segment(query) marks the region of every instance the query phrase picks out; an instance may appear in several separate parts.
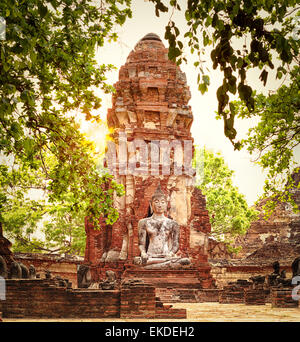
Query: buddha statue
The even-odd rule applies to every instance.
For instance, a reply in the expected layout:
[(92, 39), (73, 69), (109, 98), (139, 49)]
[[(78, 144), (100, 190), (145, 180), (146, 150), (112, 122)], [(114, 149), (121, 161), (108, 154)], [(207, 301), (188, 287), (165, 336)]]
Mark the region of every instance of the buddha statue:
[[(175, 221), (165, 216), (164, 214), (167, 208), (167, 199), (165, 195), (161, 190), (160, 184), (151, 199), (151, 205), (153, 212), (152, 216), (139, 220), (138, 227), (139, 247), (141, 254), (139, 261), (146, 268), (176, 268), (190, 264), (189, 258), (183, 258), (176, 255), (179, 248), (179, 235), (180, 231), (179, 226)], [(147, 245), (147, 241), (149, 241), (148, 247)]]

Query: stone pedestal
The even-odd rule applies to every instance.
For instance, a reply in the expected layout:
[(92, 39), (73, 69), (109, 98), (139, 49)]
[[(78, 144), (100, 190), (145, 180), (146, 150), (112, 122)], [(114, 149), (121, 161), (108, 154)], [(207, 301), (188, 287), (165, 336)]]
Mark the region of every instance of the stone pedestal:
[(144, 269), (141, 267), (133, 267), (135, 266), (127, 268), (122, 276), (123, 279), (142, 279), (146, 282), (153, 285), (156, 290), (156, 295), (165, 302), (197, 302), (197, 291), (205, 287), (210, 287), (211, 283), (207, 282), (208, 279), (212, 280), (209, 274), (210, 270), (210, 266), (204, 266), (201, 268), (195, 268), (172, 270), (158, 270)]

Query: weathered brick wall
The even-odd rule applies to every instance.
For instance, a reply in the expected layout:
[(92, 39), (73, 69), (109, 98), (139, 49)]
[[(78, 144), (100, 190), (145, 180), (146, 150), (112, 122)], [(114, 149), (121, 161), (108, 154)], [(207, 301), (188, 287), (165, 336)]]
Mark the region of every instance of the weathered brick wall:
[(265, 305), (266, 303), (267, 295), (268, 295), (267, 291), (266, 291), (262, 289), (245, 289), (244, 292), (244, 303), (247, 305)]
[(233, 258), (233, 254), (229, 252), (228, 251), (227, 245), (223, 242), (220, 242), (211, 237), (208, 240), (207, 252), (208, 258), (213, 260), (220, 259), (224, 260), (224, 259), (228, 260)]
[[(208, 257), (209, 261), (215, 264), (217, 260), (221, 261), (228, 260), (228, 264), (233, 263), (240, 266), (238, 271), (236, 267), (236, 272), (223, 268), (218, 270), (213, 267), (212, 273), (216, 276), (219, 286), (223, 280), (233, 281), (239, 278), (245, 278), (246, 273), (249, 272), (249, 276), (262, 274), (269, 270), (268, 265), (272, 265), (273, 262), (278, 261), (283, 268), (288, 270), (294, 259), (300, 256), (300, 214), (294, 212), (290, 204), (286, 203), (278, 203), (272, 215), (267, 220), (264, 218), (263, 207), (266, 202), (266, 198), (258, 203), (256, 207), (259, 213), (258, 219), (251, 223), (250, 228), (245, 235), (237, 238), (235, 242), (236, 247), (242, 247), (242, 249), (236, 256), (235, 254), (229, 255), (224, 248), (224, 244), (213, 241), (209, 241), (208, 250)], [(296, 187), (290, 189), (293, 197), (300, 210), (300, 189)], [(294, 173), (293, 176), (297, 186), (300, 180), (300, 172)], [(256, 269), (248, 267), (243, 266), (248, 265), (256, 266)]]
[(162, 301), (170, 303), (177, 302), (187, 303), (198, 302), (198, 290), (208, 288), (210, 284), (206, 281), (211, 279), (209, 274), (210, 268), (205, 269), (205, 267), (197, 269), (196, 268), (178, 269), (165, 269), (161, 270), (157, 269), (155, 270), (139, 268), (140, 267), (128, 267), (123, 274), (123, 279), (143, 279), (146, 283), (151, 284), (156, 288), (156, 296), (160, 297)]
[(243, 304), (244, 302), (244, 289), (239, 289), (234, 291), (230, 289), (225, 289), (219, 293), (219, 303), (222, 304)]
[(121, 307), (120, 316), (128, 318), (155, 318), (155, 309), (156, 305), (155, 294), (155, 288), (150, 285), (142, 283), (137, 283), (127, 287), (123, 287), (121, 294)]
[(172, 308), (172, 305), (164, 305), (160, 299), (155, 291), (155, 287), (149, 284), (141, 282), (137, 282), (130, 280), (128, 285), (123, 285), (121, 292), (121, 307), (120, 318), (154, 318), (183, 319), (187, 317), (186, 309), (176, 309)]
[(100, 318), (110, 318), (119, 317), (120, 313), (120, 291), (83, 290), (75, 290), (62, 287), (57, 287), (54, 280), (36, 279), (33, 280), (21, 279), (6, 280), (6, 301), (1, 301), (2, 307), (3, 318), (22, 318), (26, 317), (39, 318), (57, 318), (62, 317), (66, 318), (79, 317), (91, 318), (95, 317)]
[[(243, 279), (247, 280), (251, 277), (261, 275), (266, 275), (270, 274), (274, 271), (272, 265), (255, 264), (249, 265), (240, 263), (240, 265), (236, 260), (234, 265), (228, 263), (228, 265), (217, 265), (221, 263), (211, 262), (211, 274), (215, 280), (217, 287), (221, 289), (225, 286), (230, 282), (234, 282), (239, 279)], [(279, 271), (286, 270), (286, 275), (288, 279), (292, 277), (291, 265), (281, 265)]]
[(75, 288), (77, 287), (77, 266), (83, 261), (78, 258), (77, 259), (71, 258), (67, 258), (60, 255), (53, 255), (37, 253), (14, 253), (14, 258), (17, 262), (21, 262), (28, 267), (32, 265), (36, 268), (36, 272), (43, 278), (45, 277), (45, 270), (48, 269), (53, 277), (58, 276), (62, 277), (64, 279), (68, 279), (72, 283), (72, 287)]
[(197, 290), (196, 292), (196, 296), (197, 302), (201, 303), (202, 302), (219, 302), (219, 296), (221, 291), (223, 290), (215, 288), (217, 289), (205, 289)]
[(299, 301), (297, 301), (292, 298), (292, 288), (287, 288), (277, 289), (273, 288), (271, 292), (271, 301), (272, 307), (287, 308), (298, 308), (299, 306)]
[[(272, 215), (266, 220), (264, 217), (263, 207), (268, 199), (265, 199), (260, 201), (256, 207), (259, 213), (259, 217), (256, 221), (252, 222), (250, 228), (244, 236), (239, 237), (236, 241), (236, 246), (242, 246), (243, 248), (240, 253), (236, 256), (237, 259), (248, 258), (256, 259), (257, 265), (262, 261), (270, 260), (270, 262), (277, 260), (284, 262), (292, 262), (300, 253), (300, 214), (294, 212), (291, 205), (287, 203), (278, 203)], [(294, 173), (293, 176), (295, 182), (295, 186), (290, 189), (293, 199), (300, 210), (300, 189), (296, 187), (300, 180), (300, 168), (298, 173)]]
[(177, 309), (172, 308), (172, 305), (163, 305), (161, 301), (157, 300), (156, 302), (155, 317), (157, 319), (186, 319), (187, 317), (187, 313), (186, 309), (175, 308)]
[(120, 290), (69, 289), (65, 287), (59, 287), (54, 279), (36, 279), (32, 280), (24, 279), (8, 279), (6, 282), (6, 301), (0, 301), (0, 312), (4, 318), (120, 318), (186, 318), (186, 309), (173, 309), (171, 305), (166, 306), (155, 296), (155, 288), (151, 285), (142, 283), (134, 284), (130, 286), (121, 286)]
[(222, 304), (235, 304), (244, 303), (245, 299), (245, 291), (249, 289), (251, 289), (251, 283), (247, 281), (243, 280), (241, 280), (235, 283), (229, 284), (223, 287), (222, 291), (219, 292), (219, 303)]

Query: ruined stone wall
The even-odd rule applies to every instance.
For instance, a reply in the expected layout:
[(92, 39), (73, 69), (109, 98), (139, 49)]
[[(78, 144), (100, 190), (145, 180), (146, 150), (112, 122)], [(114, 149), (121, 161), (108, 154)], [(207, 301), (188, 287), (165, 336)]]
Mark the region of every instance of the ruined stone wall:
[(233, 258), (233, 253), (230, 253), (228, 250), (227, 246), (224, 242), (220, 242), (211, 237), (209, 237), (207, 247), (207, 251), (208, 259), (211, 260), (229, 260)]
[[(259, 212), (259, 218), (251, 224), (250, 228), (247, 232), (245, 236), (242, 236), (236, 240), (236, 246), (241, 246), (243, 250), (234, 258), (239, 259), (247, 258), (248, 259), (262, 259), (268, 260), (271, 262), (277, 260), (284, 262), (292, 262), (296, 257), (300, 255), (300, 212), (294, 212), (293, 209), (289, 203), (278, 203), (270, 218), (264, 219), (263, 208), (267, 200), (265, 199), (260, 201), (256, 207)], [(300, 180), (300, 170), (292, 175), (295, 181), (294, 187), (290, 189), (293, 198), (300, 211), (300, 188), (297, 188)]]
[(86, 317), (90, 318), (97, 317), (110, 318), (119, 317), (120, 313), (120, 292), (116, 291), (74, 290), (56, 286), (54, 280), (36, 279), (32, 280), (22, 279), (10, 279), (6, 281), (6, 301), (1, 301), (2, 308), (1, 310), (4, 318), (23, 318), (27, 317), (36, 318), (65, 318)]
[[(245, 236), (240, 237), (236, 242), (236, 245), (242, 247), (241, 252), (235, 257), (240, 259), (247, 257), (261, 248), (271, 244), (279, 244), (286, 245), (294, 242), (292, 236), (293, 222), (295, 225), (293, 214), (288, 205), (283, 203), (278, 204), (274, 212), (270, 218), (266, 220), (263, 216), (262, 207), (265, 203), (264, 199), (256, 208), (260, 213), (258, 220), (254, 221), (251, 225)], [(276, 259), (276, 250), (273, 250), (274, 256)]]
[[(128, 280), (137, 279), (143, 279), (145, 282), (153, 285), (156, 291), (156, 296), (160, 297), (165, 302), (171, 303), (172, 302), (196, 302), (196, 296), (197, 290), (204, 288), (208, 288), (210, 284), (205, 283), (209, 278), (210, 267), (203, 268), (199, 271), (198, 269), (181, 269), (177, 270), (167, 269), (162, 270), (138, 269), (133, 267), (133, 269), (127, 268), (123, 274), (123, 278)], [(198, 281), (200, 277), (202, 281)]]
[(134, 284), (122, 287), (116, 290), (71, 289), (64, 287), (59, 287), (54, 279), (35, 279), (31, 280), (25, 279), (8, 279), (6, 282), (6, 300), (0, 300), (0, 312), (3, 318), (121, 318), (179, 318), (186, 318), (186, 309), (173, 309), (171, 305), (166, 306), (158, 299), (155, 296), (155, 288), (147, 284)]
[[(266, 275), (270, 274), (274, 271), (271, 264), (258, 264), (260, 263), (246, 264), (235, 260), (234, 264), (230, 263), (230, 262), (226, 265), (222, 264), (222, 262), (210, 261), (211, 268), (211, 273), (216, 282), (217, 288), (221, 289), (225, 286), (230, 282), (234, 282), (240, 279), (247, 280), (251, 277), (261, 275)], [(287, 278), (292, 278), (292, 273), (291, 266), (288, 264), (281, 264), (280, 271), (286, 270), (286, 274)]]
[(128, 284), (122, 286), (121, 295), (121, 312), (120, 316), (128, 318), (168, 318), (179, 319), (186, 318), (186, 309), (173, 309), (171, 305), (164, 305), (160, 299), (158, 299), (156, 291), (154, 286), (149, 285), (142, 282), (129, 280)]
[[(286, 270), (288, 278), (292, 276), (291, 265), (295, 258), (299, 257), (300, 253), (300, 214), (294, 212), (289, 204), (279, 202), (274, 212), (269, 219), (265, 219), (263, 213), (262, 208), (266, 201), (264, 200), (258, 204), (256, 208), (260, 213), (258, 219), (252, 223), (247, 233), (243, 236), (238, 237), (235, 243), (236, 247), (242, 247), (242, 250), (236, 255), (228, 255), (221, 244), (216, 242), (212, 243), (209, 240), (208, 249), (209, 262), (212, 267), (212, 274), (216, 280), (217, 288), (221, 288), (229, 282), (235, 281), (239, 279), (249, 279), (250, 277), (269, 274), (273, 272), (272, 264), (277, 260), (280, 264), (280, 271)], [(296, 203), (300, 209), (300, 189), (296, 188), (300, 180), (300, 172), (294, 173), (293, 177), (296, 183), (294, 188), (290, 190)]]
[(288, 289), (283, 288), (279, 289), (273, 289), (271, 292), (271, 303), (272, 307), (287, 308), (298, 308), (299, 306), (299, 301), (294, 300), (292, 297), (292, 292), (290, 288)]
[(45, 270), (50, 270), (52, 277), (59, 276), (64, 279), (68, 279), (72, 283), (72, 287), (75, 288), (77, 287), (77, 267), (83, 260), (83, 258), (66, 258), (60, 255), (53, 255), (37, 253), (14, 253), (14, 259), (18, 262), (22, 263), (28, 267), (32, 264), (35, 268), (37, 274), (40, 274), (41, 278), (45, 278)]

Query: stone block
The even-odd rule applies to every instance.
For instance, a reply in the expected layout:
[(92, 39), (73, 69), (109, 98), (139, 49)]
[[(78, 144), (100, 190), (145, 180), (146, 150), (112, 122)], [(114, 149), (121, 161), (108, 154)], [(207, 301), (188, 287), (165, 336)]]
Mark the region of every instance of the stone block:
[(265, 305), (266, 301), (266, 291), (262, 289), (245, 289), (244, 294), (244, 303), (247, 305)]
[(299, 300), (294, 300), (292, 297), (292, 288), (286, 288), (274, 289), (274, 287), (271, 291), (271, 303), (272, 307), (283, 308), (298, 308), (299, 306)]

